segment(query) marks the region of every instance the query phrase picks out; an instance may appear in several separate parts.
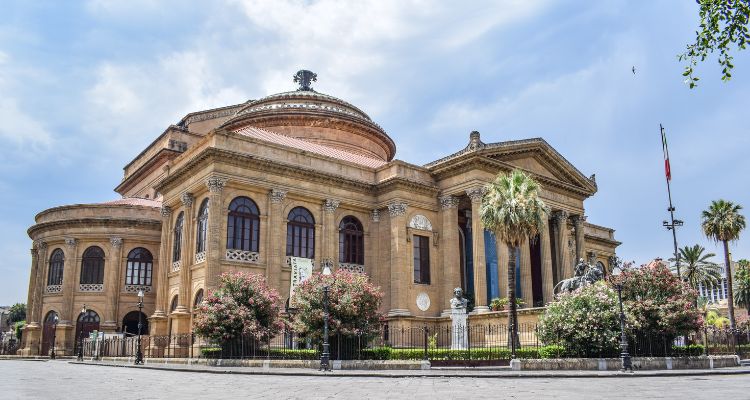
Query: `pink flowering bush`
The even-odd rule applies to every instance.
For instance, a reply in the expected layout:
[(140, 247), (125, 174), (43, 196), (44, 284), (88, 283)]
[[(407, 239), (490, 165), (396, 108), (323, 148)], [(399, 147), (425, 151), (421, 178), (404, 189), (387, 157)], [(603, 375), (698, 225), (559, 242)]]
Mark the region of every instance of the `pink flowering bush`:
[(686, 334), (701, 327), (703, 322), (699, 311), (695, 306), (698, 293), (686, 283), (682, 281), (670, 271), (668, 267), (662, 263), (654, 263), (636, 268), (625, 269), (620, 276), (612, 278), (612, 283), (621, 283), (623, 300), (626, 316), (626, 323), (628, 330), (643, 334), (676, 336)]
[(216, 291), (210, 292), (201, 304), (197, 308), (194, 320), (194, 333), (221, 343), (237, 338), (243, 335), (264, 341), (274, 336), (283, 328), (283, 324), (279, 317), (279, 295), (277, 291), (268, 287), (264, 276), (259, 274), (238, 272), (221, 274), (219, 278), (219, 287)]
[(324, 286), (329, 286), (329, 335), (334, 336), (338, 335), (347, 336), (361, 334), (365, 336), (370, 336), (379, 330), (379, 316), (378, 312), (383, 295), (379, 288), (372, 284), (366, 275), (353, 273), (342, 270), (337, 270), (327, 277), (317, 272), (296, 288), (293, 300), (294, 305), (298, 310), (292, 322), (295, 331), (301, 335), (318, 342), (322, 339), (324, 311), (323, 303), (324, 293)]
[(608, 355), (616, 352), (619, 341), (620, 332), (617, 296), (615, 291), (604, 282), (597, 282), (596, 284), (585, 286), (569, 293), (563, 293), (558, 296), (556, 301), (548, 305), (544, 314), (540, 319), (538, 327), (539, 340), (546, 345), (554, 345), (562, 347), (564, 355), (583, 356), (583, 357)]

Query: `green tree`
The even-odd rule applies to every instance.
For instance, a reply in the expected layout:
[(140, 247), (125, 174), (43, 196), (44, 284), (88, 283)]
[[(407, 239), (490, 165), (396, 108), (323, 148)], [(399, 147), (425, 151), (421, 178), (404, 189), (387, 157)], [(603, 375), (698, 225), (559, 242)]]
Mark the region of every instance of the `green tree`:
[(509, 246), (508, 275), (508, 284), (507, 289), (510, 306), (510, 310), (508, 314), (509, 340), (514, 350), (519, 342), (517, 328), (516, 278), (515, 271), (515, 249), (521, 245), (527, 239), (534, 238), (539, 233), (549, 214), (548, 208), (539, 197), (540, 186), (535, 180), (521, 170), (515, 169), (509, 174), (500, 173), (492, 183), (488, 184), (480, 206), (480, 218), (485, 228), (493, 232), (497, 239)]
[(686, 78), (686, 82), (691, 89), (695, 87), (699, 79), (695, 74), (694, 68), (715, 52), (719, 52), (718, 61), (722, 68), (722, 80), (727, 81), (731, 79), (731, 72), (734, 66), (732, 62), (733, 58), (730, 53), (735, 45), (738, 50), (744, 50), (750, 40), (750, 34), (748, 30), (748, 24), (750, 13), (750, 0), (696, 0), (700, 7), (699, 13), (700, 19), (699, 28), (696, 32), (696, 38), (694, 43), (687, 45), (686, 51), (678, 56), (679, 60), (687, 63), (683, 74)]
[[(721, 280), (721, 268), (715, 263), (709, 260), (716, 255), (713, 253), (704, 253), (705, 248), (697, 244), (693, 246), (686, 246), (679, 249), (680, 256), (681, 278), (697, 291), (699, 283), (716, 284)], [(672, 265), (672, 272), (676, 271), (676, 265)], [(675, 262), (674, 257), (670, 261)]]
[(10, 307), (9, 312), (9, 322), (16, 322), (21, 321), (26, 319), (26, 305), (23, 303), (17, 303)]
[(702, 211), (702, 230), (705, 235), (716, 242), (722, 242), (724, 250), (727, 282), (728, 290), (728, 316), (730, 320), (730, 328), (735, 330), (734, 303), (731, 264), (729, 249), (729, 243), (738, 240), (740, 233), (746, 226), (745, 218), (740, 212), (742, 206), (721, 199), (712, 202), (708, 210)]
[(734, 277), (734, 301), (736, 306), (744, 306), (748, 311), (748, 315), (750, 315), (750, 261), (743, 259), (738, 261), (738, 267)]

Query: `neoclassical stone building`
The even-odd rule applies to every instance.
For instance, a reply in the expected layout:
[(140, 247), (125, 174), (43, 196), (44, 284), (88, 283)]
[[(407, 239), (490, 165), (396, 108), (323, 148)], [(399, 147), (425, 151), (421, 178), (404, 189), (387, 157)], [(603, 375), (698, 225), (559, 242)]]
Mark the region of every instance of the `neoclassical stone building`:
[[(125, 167), (123, 179), (115, 189), (123, 198), (106, 203), (62, 206), (41, 212), (28, 232), (33, 241), (28, 303), (29, 315), (23, 353), (47, 353), (54, 333), (59, 353), (72, 353), (78, 334), (95, 328), (107, 332), (133, 332), (138, 317), (136, 291), (145, 290), (145, 313), (151, 334), (186, 333), (191, 329), (192, 310), (207, 291), (216, 287), (219, 273), (239, 270), (263, 274), (287, 299), (291, 280), (290, 257), (310, 258), (317, 271), (324, 264), (367, 274), (384, 291), (383, 314), (398, 320), (441, 318), (455, 287), (460, 286), (473, 296), (476, 313), (486, 312), (490, 299), (505, 296), (509, 251), (517, 252), (518, 292), (528, 305), (541, 306), (552, 299), (555, 282), (572, 275), (574, 260), (583, 257), (607, 267), (618, 243), (613, 230), (586, 222), (584, 201), (598, 190), (594, 177), (586, 177), (542, 139), (483, 143), (478, 132), (471, 132), (466, 148), (422, 166), (395, 159), (396, 145), (385, 131), (354, 105), (311, 89), (315, 74), (301, 70), (295, 77), (300, 89), (225, 107), (191, 113), (167, 129)], [(511, 251), (483, 229), (477, 213), (483, 186), (501, 172), (521, 167), (542, 183), (541, 196), (554, 212), (538, 238)]]

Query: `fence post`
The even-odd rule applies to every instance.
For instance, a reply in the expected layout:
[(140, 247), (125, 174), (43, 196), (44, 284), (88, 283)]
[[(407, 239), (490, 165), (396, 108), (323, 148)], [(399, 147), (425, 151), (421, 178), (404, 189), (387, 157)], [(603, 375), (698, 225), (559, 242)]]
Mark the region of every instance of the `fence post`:
[(428, 327), (425, 325), (423, 329), (424, 333), (424, 351), (423, 360), (428, 360), (428, 344), (429, 334)]

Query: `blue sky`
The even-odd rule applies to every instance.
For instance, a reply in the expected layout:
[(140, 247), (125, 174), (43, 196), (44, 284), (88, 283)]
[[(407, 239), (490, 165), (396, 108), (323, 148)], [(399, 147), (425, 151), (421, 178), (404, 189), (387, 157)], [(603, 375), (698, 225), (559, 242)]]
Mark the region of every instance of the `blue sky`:
[[(697, 24), (697, 5), (690, 1), (474, 1), (455, 6), (448, 2), (406, 1), (151, 1), (143, 0), (70, 2), (5, 0), (0, 28), (0, 208), (0, 252), (0, 305), (26, 300), (31, 242), (26, 233), (37, 212), (57, 205), (105, 201), (119, 197), (113, 190), (122, 177), (122, 167), (167, 127), (192, 111), (236, 103), (295, 88), (290, 76), (303, 67), (319, 73), (315, 89), (348, 100), (370, 114), (397, 142), (399, 159), (421, 165), (464, 147), (472, 130), (480, 131), (485, 142), (542, 136), (586, 175), (596, 173), (599, 192), (585, 203), (590, 222), (615, 228), (621, 257), (639, 262), (671, 254), (671, 236), (662, 227), (667, 205), (658, 125), (665, 124), (670, 141), (675, 206), (686, 225), (677, 233), (681, 245), (698, 243), (721, 256), (721, 249), (701, 236), (698, 215), (713, 199), (726, 198), (750, 208), (747, 107), (750, 90), (750, 50), (736, 54), (734, 79), (722, 84), (714, 59), (700, 67), (701, 86), (691, 91), (682, 82), (677, 55), (693, 37)], [(735, 258), (750, 258), (750, 229), (731, 247)]]

